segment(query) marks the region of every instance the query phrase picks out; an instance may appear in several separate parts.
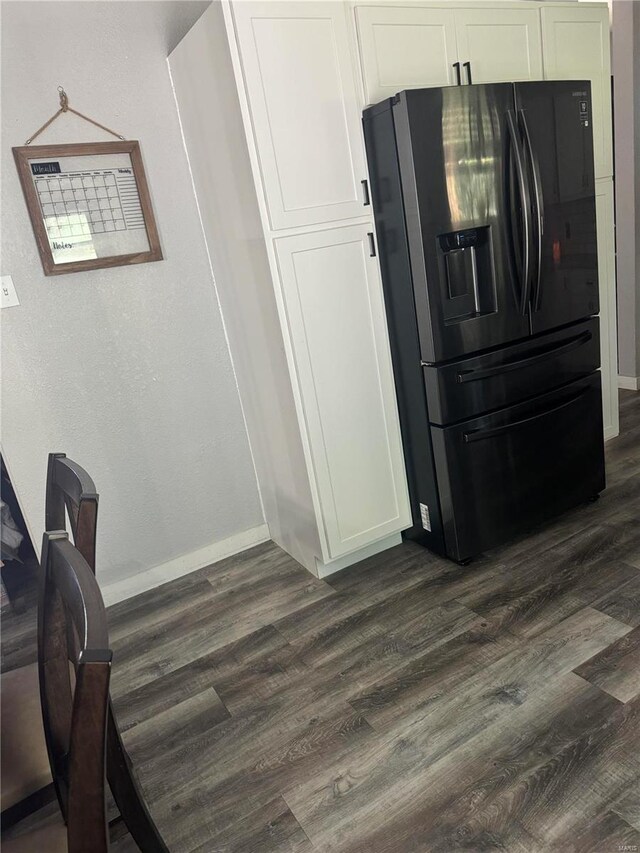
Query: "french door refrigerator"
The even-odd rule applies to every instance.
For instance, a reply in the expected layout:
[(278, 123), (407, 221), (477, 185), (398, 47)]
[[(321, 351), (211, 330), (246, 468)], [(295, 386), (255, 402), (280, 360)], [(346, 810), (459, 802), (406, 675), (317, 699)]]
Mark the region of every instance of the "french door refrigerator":
[(595, 496), (605, 487), (598, 319), (598, 288), (591, 96), (589, 82), (564, 81), (482, 85), (407, 90), (364, 111), (363, 123), (413, 520), (406, 534), (444, 555), (462, 562)]

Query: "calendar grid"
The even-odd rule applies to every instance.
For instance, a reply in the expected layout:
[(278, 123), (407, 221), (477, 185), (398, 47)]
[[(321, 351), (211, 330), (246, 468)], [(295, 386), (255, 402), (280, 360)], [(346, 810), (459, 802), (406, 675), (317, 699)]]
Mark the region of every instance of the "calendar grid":
[(48, 234), (50, 239), (76, 238), (87, 239), (96, 234), (143, 228), (145, 224), (137, 189), (135, 177), (129, 173), (120, 174), (113, 171), (99, 172), (82, 172), (66, 175), (55, 175), (38, 177), (34, 181)]

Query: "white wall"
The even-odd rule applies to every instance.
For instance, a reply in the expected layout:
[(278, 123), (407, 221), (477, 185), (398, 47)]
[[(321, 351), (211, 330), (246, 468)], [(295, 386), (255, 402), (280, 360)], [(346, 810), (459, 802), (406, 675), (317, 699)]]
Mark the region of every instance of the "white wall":
[[(2, 312), (2, 448), (37, 547), (42, 534), (46, 453), (62, 450), (90, 470), (100, 493), (98, 575), (103, 585), (129, 578), (173, 559), (172, 571), (194, 561), (188, 555), (200, 549), (199, 560), (216, 551), (216, 543), (255, 528), (264, 535), (263, 516), (242, 412), (192, 189), (165, 57), (208, 4), (187, 2), (53, 2), (6, 2), (2, 4), (2, 274), (12, 274), (22, 305)], [(72, 106), (140, 141), (165, 258), (162, 262), (45, 278), (12, 159), (11, 146), (19, 145), (57, 109), (57, 84), (64, 84)], [(72, 116), (63, 116), (38, 141), (56, 143), (105, 139), (107, 135)]]
[(640, 269), (640, 5), (626, 0), (614, 0), (612, 7), (612, 70), (614, 81), (615, 162), (618, 330), (619, 375), (631, 379), (640, 377), (640, 295), (638, 288)]

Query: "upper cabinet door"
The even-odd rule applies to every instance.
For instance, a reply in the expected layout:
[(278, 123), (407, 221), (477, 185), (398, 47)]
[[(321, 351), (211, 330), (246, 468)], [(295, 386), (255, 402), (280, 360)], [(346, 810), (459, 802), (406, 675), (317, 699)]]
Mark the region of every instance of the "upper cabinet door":
[(611, 77), (609, 35), (609, 13), (607, 7), (585, 3), (577, 3), (575, 8), (559, 7), (541, 8), (544, 51), (544, 73), (546, 79), (591, 80), (595, 171), (596, 177), (607, 177), (613, 175), (611, 99)]
[(278, 229), (346, 219), (364, 215), (361, 181), (367, 177), (360, 127), (361, 110), (350, 57), (345, 6), (334, 2), (243, 2), (233, 3), (234, 19), (271, 228)]
[(471, 65), (463, 67), (463, 83), (469, 83), (469, 69), (473, 83), (513, 82), (542, 79), (543, 73), (540, 19), (538, 9), (485, 9), (479, 10), (462, 10), (456, 13), (456, 31), (459, 61)]
[(408, 527), (411, 521), (381, 283), (376, 258), (370, 255), (369, 227), (366, 223), (278, 238), (274, 241), (280, 269), (288, 332), (292, 347), (322, 519), (321, 527), (326, 541), (325, 561), (334, 559)]
[(405, 89), (453, 84), (457, 82), (453, 64), (457, 61), (454, 12), (442, 9), (429, 9), (413, 7), (360, 6), (356, 8), (356, 18), (367, 104), (374, 104)]

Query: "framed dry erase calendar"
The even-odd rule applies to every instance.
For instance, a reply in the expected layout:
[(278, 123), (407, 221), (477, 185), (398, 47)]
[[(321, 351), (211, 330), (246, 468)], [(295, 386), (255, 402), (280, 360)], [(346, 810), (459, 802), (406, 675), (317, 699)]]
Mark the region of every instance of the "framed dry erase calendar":
[(162, 255), (138, 141), (109, 142), (14, 147), (13, 152), (45, 273), (51, 275), (160, 260)]

